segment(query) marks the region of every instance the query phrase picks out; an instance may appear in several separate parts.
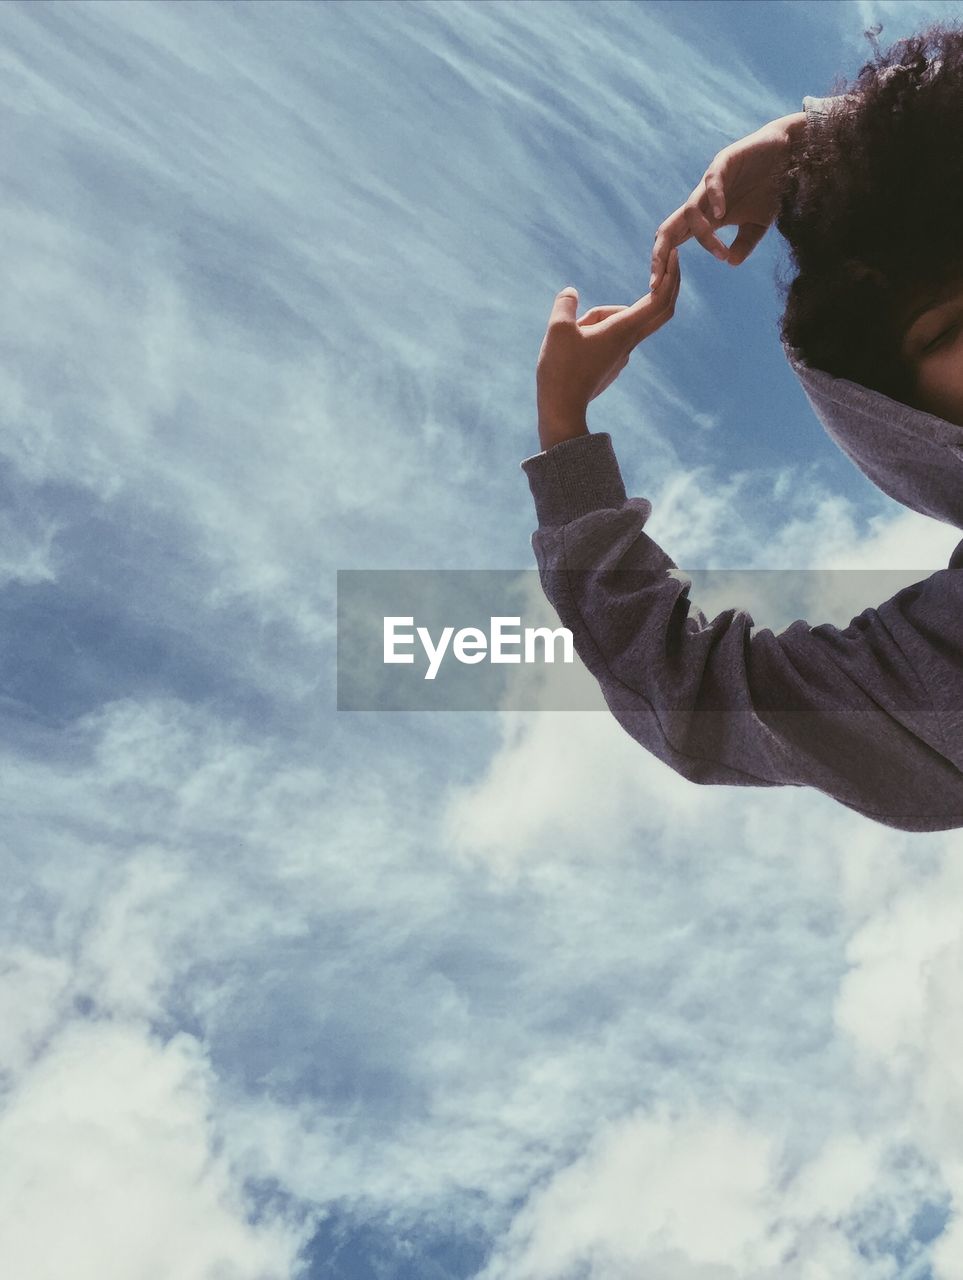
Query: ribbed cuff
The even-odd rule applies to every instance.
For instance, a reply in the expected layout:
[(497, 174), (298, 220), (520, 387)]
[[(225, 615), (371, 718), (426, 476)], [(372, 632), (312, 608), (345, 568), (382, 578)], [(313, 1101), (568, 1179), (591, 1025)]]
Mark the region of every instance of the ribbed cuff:
[(556, 444), (547, 450), (522, 460), (520, 464), (528, 479), (540, 527), (562, 525), (594, 510), (622, 507), (627, 496), (619, 466), (613, 448), (610, 434), (606, 432), (590, 432)]
[(823, 97), (817, 97), (808, 95), (803, 98), (803, 108), (809, 128), (816, 132), (823, 127), (829, 114), (833, 109), (835, 104), (843, 102), (854, 104), (859, 100), (859, 94), (845, 94)]
[(826, 114), (835, 98), (830, 96), (826, 97), (818, 97), (809, 95), (803, 98), (803, 110), (808, 113)]

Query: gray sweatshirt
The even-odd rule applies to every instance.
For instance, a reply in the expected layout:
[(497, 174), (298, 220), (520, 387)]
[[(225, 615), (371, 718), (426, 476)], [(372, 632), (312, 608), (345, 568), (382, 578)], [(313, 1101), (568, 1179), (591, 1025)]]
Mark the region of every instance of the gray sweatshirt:
[[(522, 460), (539, 522), (531, 538), (542, 587), (618, 722), (642, 746), (693, 783), (738, 786), (807, 786), (880, 823), (909, 832), (940, 831), (963, 826), (963, 573), (963, 540), (946, 567), (859, 614), (845, 629), (798, 620), (779, 633), (756, 626), (745, 609), (727, 609), (710, 620), (688, 600), (691, 582), (672, 574), (679, 566), (643, 531), (652, 505), (643, 497), (628, 497), (609, 433), (593, 431)], [(963, 530), (963, 427), (899, 403), (874, 390), (806, 366), (791, 347), (786, 357), (829, 436), (881, 490), (912, 509)]]

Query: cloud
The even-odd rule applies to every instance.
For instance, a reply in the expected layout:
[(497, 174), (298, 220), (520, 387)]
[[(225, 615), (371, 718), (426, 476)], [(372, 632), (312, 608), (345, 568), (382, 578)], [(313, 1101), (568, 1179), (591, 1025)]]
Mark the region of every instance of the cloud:
[(884, 904), (853, 936), (847, 948), (850, 967), (835, 1004), (836, 1021), (858, 1049), (861, 1066), (869, 1078), (886, 1078), (907, 1095), (914, 1132), (922, 1150), (945, 1165), (956, 1186), (954, 1151), (958, 1150), (963, 1116), (963, 1093), (951, 1064), (963, 1030), (953, 994), (963, 962), (963, 944), (953, 906), (961, 875), (950, 845), (937, 865)]
[(892, 1276), (889, 1262), (862, 1254), (844, 1223), (878, 1185), (880, 1143), (844, 1133), (831, 1138), (817, 1157), (795, 1171), (784, 1168), (783, 1133), (758, 1127), (730, 1108), (691, 1108), (673, 1115), (660, 1106), (655, 1111), (627, 1116), (596, 1134), (588, 1150), (533, 1193), (482, 1275), (487, 1280), (561, 1280), (572, 1276), (626, 1278), (652, 1272), (671, 1280), (769, 1280), (827, 1274), (847, 1278)]
[(136, 1021), (75, 1022), (64, 1027), (34, 1060), (27, 1075), (7, 1101), (0, 1123), (0, 1136), (6, 1156), (0, 1176), (4, 1213), (0, 1217), (0, 1244), (7, 1266), (18, 1275), (41, 1278), (70, 1273), (79, 1280), (126, 1280), (151, 1268), (158, 1275), (208, 1280), (215, 1275), (258, 1280), (291, 1275), (305, 1237), (304, 1225), (273, 1208), (258, 1222), (251, 1221), (251, 1208), (219, 1148), (211, 1113), (211, 1071), (202, 1048), (194, 1038), (181, 1032), (162, 1043)]
[[(944, 1014), (922, 981), (921, 946), (938, 951), (952, 929), (933, 928), (933, 902), (956, 902), (957, 888), (939, 875), (952, 856), (954, 837), (906, 837), (837, 812), (831, 800), (795, 790), (692, 787), (640, 748), (604, 712), (503, 715), (503, 743), (481, 777), (451, 793), (445, 832), (457, 857), (506, 888), (570, 886), (582, 910), (569, 912), (566, 946), (585, 974), (630, 935), (638, 957), (638, 1042), (623, 1022), (609, 1048), (637, 1043), (638, 1088), (652, 1093), (651, 1107), (632, 1112), (629, 1089), (606, 1093), (610, 1115), (583, 1134), (576, 1153), (537, 1186), (501, 1237), (486, 1276), (627, 1276), (650, 1270), (682, 1278), (826, 1274), (891, 1276), (894, 1253), (919, 1260), (956, 1194), (950, 1102), (926, 1080), (926, 1063), (945, 1064), (941, 1077), (951, 1089), (955, 1017)], [(760, 555), (777, 561), (783, 547), (803, 566), (807, 552), (851, 569), (835, 596), (842, 615), (876, 571), (884, 578), (940, 567), (956, 542), (955, 531), (907, 514), (858, 522), (852, 505), (810, 480), (786, 494), (785, 520)], [(742, 475), (720, 493), (708, 491), (702, 475), (680, 474), (661, 494), (660, 546), (701, 545), (706, 561), (732, 548), (718, 534), (726, 509), (745, 512), (747, 545), (753, 538), (753, 505), (744, 495), (761, 477)], [(692, 1062), (673, 1030), (691, 1009), (713, 1050), (691, 1092), (682, 1084), (680, 1061)], [(716, 1017), (742, 1021), (746, 1009), (763, 1010), (767, 1032), (724, 1065)], [(780, 1101), (769, 1054), (791, 1053), (778, 1077), (811, 1098), (819, 1120), (806, 1137), (788, 1121), (802, 1095)], [(735, 958), (744, 954), (782, 956), (787, 979), (768, 994)], [(723, 1206), (739, 1240), (686, 1223), (695, 1206)], [(947, 1227), (933, 1254), (938, 1277), (954, 1275), (955, 1237)], [(925, 1008), (949, 1041), (935, 1046), (920, 1020)], [(821, 514), (807, 541), (795, 505)], [(658, 1060), (667, 1074), (650, 1077), (655, 1044), (679, 1046)], [(665, 1148), (687, 1173), (677, 1182), (665, 1175)], [(871, 1064), (854, 1076), (865, 1103), (847, 1085), (854, 1056)], [(831, 1074), (822, 1093), (809, 1073), (818, 1060)], [(719, 1180), (693, 1194), (694, 1181), (715, 1167)], [(773, 930), (771, 946), (752, 939), (763, 920)], [(956, 956), (949, 952), (945, 991), (955, 987)], [(834, 1020), (820, 1013), (820, 989), (837, 1009)], [(745, 1100), (734, 1113), (719, 1105), (718, 1094)], [(709, 514), (694, 530), (684, 519), (689, 509)], [(907, 1098), (915, 1097), (919, 1120), (906, 1123)], [(676, 956), (667, 943), (672, 936), (692, 943)], [(928, 1130), (950, 1135), (941, 1147), (928, 1140)], [(717, 1145), (729, 1153), (712, 1166)], [(591, 935), (574, 923), (592, 919)]]
[[(517, 462), (534, 449), (534, 363), (553, 289), (571, 277), (588, 305), (632, 292), (655, 226), (689, 191), (716, 147), (787, 108), (767, 57), (725, 35), (686, 34), (681, 7), (458, 5), (412, 6), (143, 6), (6, 6), (0, 10), (7, 169), (3, 311), (0, 752), (5, 800), (0, 1001), (1, 1252), (16, 1276), (274, 1280), (335, 1266), (338, 1230), (404, 1243), (417, 1274), (474, 1275), (486, 1241), (493, 1275), (554, 1275), (552, 1268), (726, 1280), (793, 1248), (796, 1275), (893, 1275), (895, 1256), (921, 1259), (958, 1187), (952, 1149), (954, 1035), (951, 839), (882, 833), (817, 794), (693, 787), (650, 757), (600, 713), (332, 714), (335, 568), (530, 566), (532, 512)], [(894, 510), (806, 443), (792, 378), (772, 371), (766, 271), (723, 284), (703, 250), (688, 246), (685, 306), (593, 413), (624, 447), (627, 483), (653, 499), (652, 533), (683, 567), (913, 568), (944, 565), (953, 532)], [(740, 399), (757, 393), (780, 427), (770, 463), (748, 451)], [(801, 77), (829, 22), (817, 5), (800, 25), (809, 45), (787, 51), (786, 79)], [(432, 1253), (437, 1235), (474, 1242), (471, 1257)], [(958, 1245), (951, 1225), (935, 1253), (949, 1277)], [(360, 1244), (337, 1263), (362, 1275), (370, 1255)]]

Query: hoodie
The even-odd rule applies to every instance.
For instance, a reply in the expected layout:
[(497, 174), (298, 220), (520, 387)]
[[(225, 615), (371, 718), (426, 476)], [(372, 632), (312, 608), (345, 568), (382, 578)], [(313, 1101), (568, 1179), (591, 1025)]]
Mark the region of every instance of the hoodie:
[[(644, 497), (628, 497), (609, 433), (592, 431), (522, 460), (539, 522), (531, 540), (543, 589), (618, 723), (647, 750), (694, 784), (811, 787), (877, 823), (914, 833), (963, 827), (963, 573), (963, 540), (957, 545), (946, 567), (858, 614), (845, 629), (798, 620), (779, 633), (757, 627), (747, 610), (731, 607), (710, 620), (688, 600), (691, 581), (645, 531), (652, 504)], [(963, 530), (963, 427), (896, 401), (881, 393), (806, 365), (787, 345), (784, 353), (829, 438), (885, 493), (916, 511)], [(806, 99), (806, 111), (819, 110), (827, 99)]]

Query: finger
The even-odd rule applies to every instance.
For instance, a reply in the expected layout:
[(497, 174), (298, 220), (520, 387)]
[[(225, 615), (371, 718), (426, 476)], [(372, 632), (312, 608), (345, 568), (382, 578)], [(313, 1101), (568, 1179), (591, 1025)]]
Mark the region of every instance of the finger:
[(681, 276), (679, 249), (673, 248), (670, 252), (665, 273), (656, 288), (649, 292), (653, 302), (653, 308), (655, 312), (665, 305), (665, 301), (676, 287)]
[(698, 197), (687, 202), (685, 206), (686, 219), (692, 236), (705, 248), (720, 260), (726, 261), (728, 257), (728, 247), (715, 235), (713, 226), (700, 205), (703, 200), (708, 201), (704, 178), (697, 189)]
[(618, 315), (611, 317), (598, 326), (597, 331), (623, 335), (635, 343), (659, 326), (670, 316), (680, 288), (681, 274), (678, 248), (673, 248), (669, 253), (665, 273), (658, 285)]
[(731, 266), (741, 265), (762, 239), (768, 229), (766, 225), (752, 224), (743, 224), (729, 249), (729, 259)]
[[(628, 344), (630, 352), (643, 341), (650, 337), (668, 322), (674, 314), (679, 289), (678, 282), (679, 278), (675, 276), (673, 286), (668, 290), (659, 307), (643, 313), (640, 311), (635, 325), (624, 333), (623, 340)], [(671, 269), (667, 274), (667, 279), (672, 276)]]
[(578, 290), (573, 286), (567, 286), (556, 295), (549, 319), (549, 326), (562, 325), (574, 324), (578, 305)]
[(686, 216), (686, 206), (682, 205), (660, 224), (656, 234), (651, 257), (650, 289), (656, 287), (664, 274), (671, 250), (688, 240), (692, 234)]
[(640, 307), (639, 314), (643, 337), (659, 328), (673, 313), (681, 284), (681, 272), (678, 249), (672, 251), (666, 273), (661, 283), (652, 296), (652, 306), (643, 312)]
[(580, 325), (590, 325), (607, 318), (609, 316), (625, 309), (625, 304), (618, 305), (598, 306), (592, 308), (576, 321)]
[(671, 294), (668, 300), (667, 311), (661, 323), (663, 323), (674, 315), (676, 303), (678, 298), (681, 286), (681, 272), (677, 269), (674, 274)]
[(725, 198), (721, 174), (714, 170), (708, 170), (685, 203), (659, 226), (651, 258), (650, 289), (656, 287), (662, 278), (671, 248), (677, 247), (693, 236), (705, 248), (720, 260), (727, 261), (729, 249), (715, 234), (710, 218), (710, 211), (714, 205), (723, 211), (715, 221), (720, 223), (725, 210)]
[(656, 290), (656, 305), (651, 312), (653, 316), (661, 315), (663, 311), (675, 305), (675, 301), (679, 294), (679, 286), (683, 277), (679, 263), (679, 250), (672, 250), (672, 256), (661, 285)]
[(665, 276), (664, 287), (657, 291), (655, 308), (648, 314), (643, 337), (659, 328), (673, 315), (681, 284), (681, 272), (678, 251), (675, 250)]
[(716, 221), (721, 222), (725, 216), (726, 208), (726, 196), (723, 175), (720, 170), (712, 167), (705, 173), (704, 181), (709, 210)]

